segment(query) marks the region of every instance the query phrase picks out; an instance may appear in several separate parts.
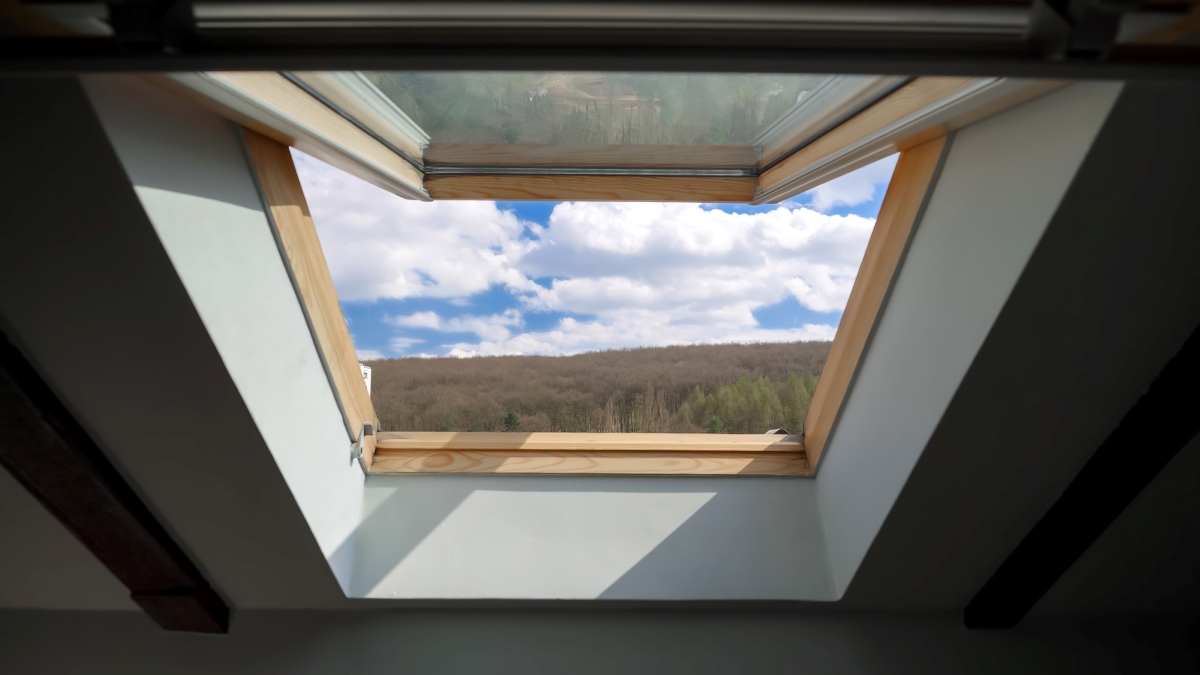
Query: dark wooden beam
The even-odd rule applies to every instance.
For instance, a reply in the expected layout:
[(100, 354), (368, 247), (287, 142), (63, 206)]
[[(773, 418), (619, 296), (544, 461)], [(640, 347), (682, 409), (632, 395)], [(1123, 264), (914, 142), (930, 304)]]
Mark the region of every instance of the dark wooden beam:
[(1192, 438), (1200, 431), (1200, 354), (1200, 330), (1196, 331), (1092, 456), (1061, 496), (1003, 563), (963, 611), (967, 628), (1011, 628), (1016, 624)]
[(131, 598), (165, 630), (207, 633), (226, 633), (230, 610), (195, 566), (21, 353), (0, 334), (0, 463), (33, 495), (131, 591)]

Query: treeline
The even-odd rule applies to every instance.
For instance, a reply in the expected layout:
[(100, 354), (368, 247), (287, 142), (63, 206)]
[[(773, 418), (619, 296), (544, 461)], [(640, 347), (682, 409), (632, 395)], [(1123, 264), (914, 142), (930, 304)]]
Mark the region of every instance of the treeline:
[(373, 400), (383, 431), (504, 431), (761, 433), (779, 427), (799, 434), (830, 347), (829, 341), (681, 346), (595, 352), (566, 357), (512, 356), (465, 359), (391, 359), (365, 362), (373, 368)]

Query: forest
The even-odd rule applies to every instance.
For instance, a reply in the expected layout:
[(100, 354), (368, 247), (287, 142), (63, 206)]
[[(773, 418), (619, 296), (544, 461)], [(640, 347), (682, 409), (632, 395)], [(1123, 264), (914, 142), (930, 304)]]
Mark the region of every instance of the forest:
[(734, 433), (761, 433), (777, 427), (800, 433), (831, 342), (797, 342), (676, 346), (592, 352), (571, 356), (500, 356), (465, 359), (443, 358), (407, 358), (365, 361), (373, 370), (372, 398), (383, 431), (508, 431)]

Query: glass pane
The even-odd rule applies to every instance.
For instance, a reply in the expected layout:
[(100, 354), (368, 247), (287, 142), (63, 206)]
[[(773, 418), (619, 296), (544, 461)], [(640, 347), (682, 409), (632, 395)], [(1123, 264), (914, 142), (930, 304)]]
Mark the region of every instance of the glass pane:
[(747, 145), (799, 103), (800, 99), (827, 78), (821, 75), (539, 72), (369, 72), (366, 76), (437, 143), (487, 143), (687, 145)]

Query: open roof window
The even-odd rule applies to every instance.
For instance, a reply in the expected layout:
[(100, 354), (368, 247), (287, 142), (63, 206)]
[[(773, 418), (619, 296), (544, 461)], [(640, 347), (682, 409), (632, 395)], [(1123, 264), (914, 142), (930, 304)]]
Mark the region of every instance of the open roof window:
[[(613, 73), (569, 72), (303, 72), (286, 74), (288, 78), (393, 146), (428, 176), (559, 175), (754, 178), (813, 139), (903, 85), (908, 78), (796, 74)], [(710, 195), (709, 201), (753, 201), (757, 195), (752, 181), (744, 183), (749, 190)]]
[[(414, 73), (374, 72), (335, 75), (343, 83), (355, 78), (371, 84), (419, 126), (428, 142), (426, 161), (431, 167), (524, 165), (570, 167), (575, 160), (579, 168), (697, 168), (753, 170), (787, 152), (813, 134), (902, 82), (900, 78), (844, 77), (805, 75), (546, 72), (514, 73)], [(705, 146), (701, 152), (686, 150), (689, 146)], [(300, 80), (317, 79), (301, 73)], [(654, 146), (630, 149), (621, 146)]]
[(169, 77), (247, 127), (327, 161), (395, 194), (416, 199), (476, 199), (724, 202), (761, 204), (781, 201), (894, 152), (929, 135), (943, 134), (974, 119), (1044, 92), (1057, 84), (995, 78), (649, 73), (292, 72), (288, 73), (214, 72), (174, 74)]
[[(242, 124), (279, 237), (367, 470), (604, 473), (812, 473), (954, 129), (1056, 88), (1059, 83), (977, 78), (729, 74), (541, 72), (177, 73), (169, 82)], [(354, 347), (367, 359), (388, 356), (571, 355), (521, 381), (535, 391), (573, 378), (588, 384), (522, 409), (493, 397), (490, 410), (417, 405), (413, 398), (454, 399), (453, 392), (426, 391), (399, 403), (379, 396), (399, 380), (411, 395), (426, 380), (458, 378), (477, 390), (501, 362), (409, 363), (402, 373), (373, 372), (374, 403), (363, 385)], [(724, 343), (789, 343), (834, 337), (823, 367), (774, 359), (764, 352), (744, 372), (703, 378), (742, 356), (716, 353)], [(597, 351), (704, 343), (671, 357), (696, 383), (627, 358), (625, 383)], [(767, 415), (745, 411), (755, 397), (782, 404)], [(781, 428), (790, 433), (771, 440), (762, 432)], [(332, 165), (371, 185), (329, 172)], [(493, 391), (514, 386), (490, 376)]]

